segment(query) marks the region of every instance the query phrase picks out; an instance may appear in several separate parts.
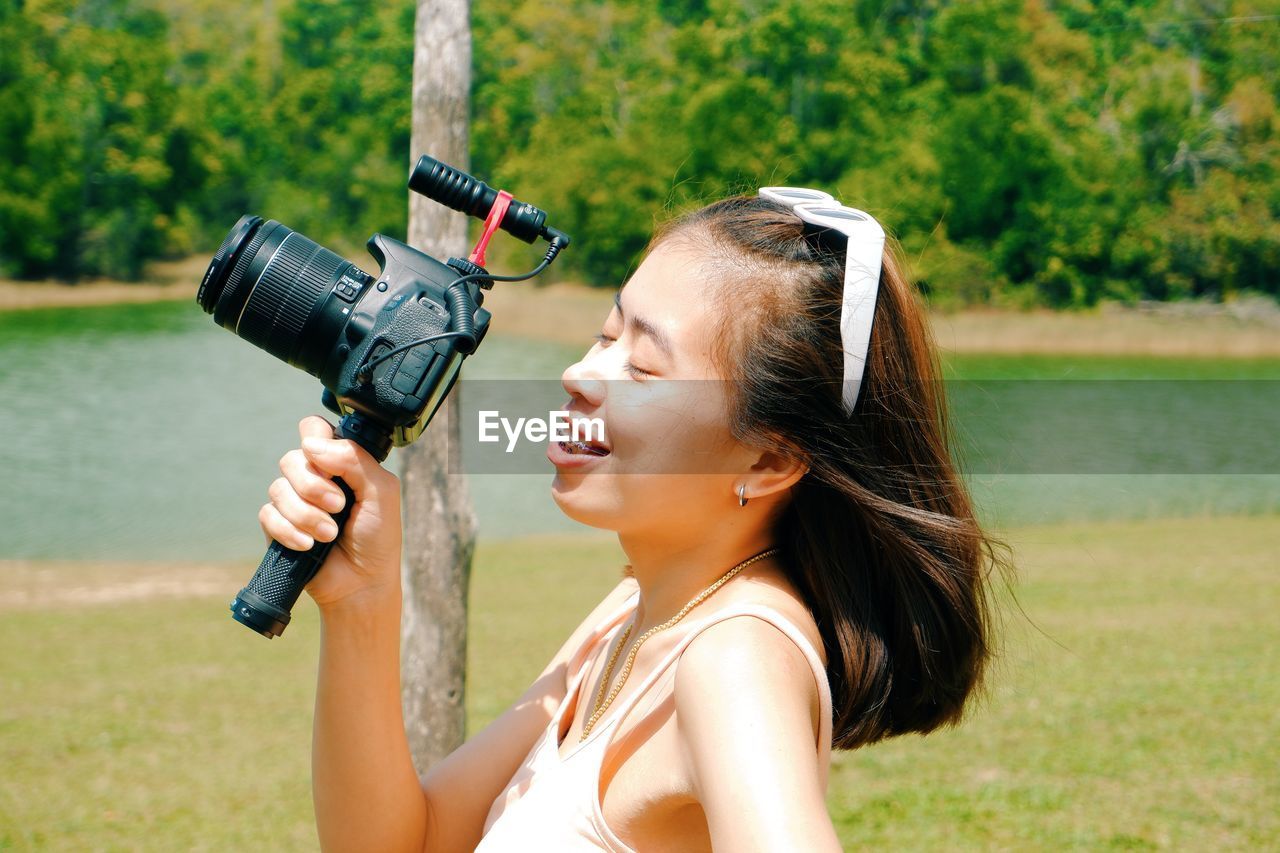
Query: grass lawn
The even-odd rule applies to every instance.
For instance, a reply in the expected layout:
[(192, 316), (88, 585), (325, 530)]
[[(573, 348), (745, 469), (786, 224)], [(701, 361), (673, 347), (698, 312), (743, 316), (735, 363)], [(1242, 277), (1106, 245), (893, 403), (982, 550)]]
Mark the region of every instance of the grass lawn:
[[(896, 848), (1095, 848), (1254, 849), (1280, 846), (1280, 750), (1276, 738), (1280, 697), (1280, 573), (1276, 572), (1280, 516), (1257, 516), (1023, 527), (1009, 532), (1019, 564), (1018, 598), (1024, 613), (1005, 607), (1004, 651), (987, 697), (959, 728), (836, 755), (829, 807), (846, 847)], [(84, 596), (50, 596), (47, 576), (30, 567), (7, 572), (0, 620), (0, 849), (314, 849), (308, 757), (318, 627), (314, 607), (302, 604), (284, 637), (269, 642), (231, 621), (225, 604), (252, 567), (227, 567), (225, 595), (209, 595), (209, 568), (202, 569), (199, 595), (93, 595), (91, 585), (111, 583), (110, 572), (65, 565), (66, 585), (85, 585)], [(493, 718), (526, 684), (596, 599), (615, 583), (622, 556), (610, 538), (525, 539), (480, 545), (473, 585), (469, 713), (473, 730)]]

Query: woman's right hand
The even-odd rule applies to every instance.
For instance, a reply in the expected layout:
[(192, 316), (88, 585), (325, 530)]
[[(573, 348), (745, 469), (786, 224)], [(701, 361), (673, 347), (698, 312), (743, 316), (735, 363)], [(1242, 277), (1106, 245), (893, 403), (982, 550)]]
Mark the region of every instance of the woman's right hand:
[(283, 476), (272, 482), (267, 490), (271, 500), (259, 510), (259, 520), (265, 534), (286, 547), (305, 552), (317, 541), (332, 541), (339, 533), (331, 515), (344, 507), (346, 498), (332, 477), (341, 477), (354, 493), (356, 500), (338, 541), (306, 589), (322, 610), (336, 604), (399, 594), (402, 528), (399, 478), (382, 467), (368, 452), (349, 439), (335, 439), (333, 427), (320, 416), (308, 416), (298, 423), (302, 447), (284, 454), (279, 463)]

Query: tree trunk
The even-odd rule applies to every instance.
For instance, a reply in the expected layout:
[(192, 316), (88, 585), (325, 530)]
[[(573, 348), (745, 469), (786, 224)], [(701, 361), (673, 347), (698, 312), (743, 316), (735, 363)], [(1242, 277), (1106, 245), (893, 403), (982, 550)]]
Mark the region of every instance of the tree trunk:
[[(441, 406), (422, 437), (405, 451), (402, 477), (405, 509), (404, 614), (402, 625), (402, 698), (409, 744), (420, 776), (464, 741), (464, 715), (467, 601), (470, 568), (475, 546), (476, 519), (463, 473), (449, 474), (448, 450), (460, 446), (455, 399), (463, 387), (460, 382)], [(423, 153), (464, 170), (469, 168), (469, 109), (471, 50), (469, 0), (418, 0), (416, 14), (410, 166)], [(442, 260), (467, 254), (467, 218), (415, 193), (410, 193), (408, 243)]]

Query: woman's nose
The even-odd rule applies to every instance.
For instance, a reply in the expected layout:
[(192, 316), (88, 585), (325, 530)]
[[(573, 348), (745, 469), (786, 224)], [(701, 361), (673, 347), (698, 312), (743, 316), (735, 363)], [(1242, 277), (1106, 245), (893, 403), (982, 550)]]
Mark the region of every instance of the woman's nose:
[(583, 358), (567, 367), (562, 374), (561, 381), (564, 388), (570, 395), (580, 397), (591, 406), (597, 406), (603, 403), (605, 388), (605, 381), (599, 369), (600, 365), (594, 362), (592, 355), (589, 353)]

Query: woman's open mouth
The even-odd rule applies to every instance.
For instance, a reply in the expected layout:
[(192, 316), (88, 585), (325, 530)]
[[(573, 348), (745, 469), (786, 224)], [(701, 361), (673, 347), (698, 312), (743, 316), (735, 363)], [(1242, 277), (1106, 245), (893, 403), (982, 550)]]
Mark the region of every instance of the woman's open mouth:
[(571, 441), (554, 441), (548, 443), (546, 455), (549, 460), (558, 467), (578, 467), (591, 464), (597, 460), (610, 455), (610, 449), (606, 446), (597, 442)]
[(570, 441), (566, 442), (558, 442), (559, 446), (568, 453), (573, 454), (585, 453), (597, 456), (605, 456), (609, 454), (609, 450), (599, 445), (580, 441)]

